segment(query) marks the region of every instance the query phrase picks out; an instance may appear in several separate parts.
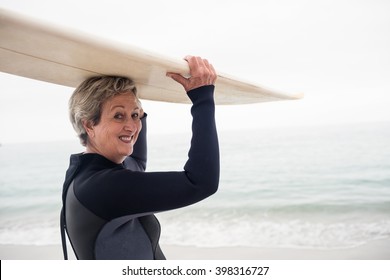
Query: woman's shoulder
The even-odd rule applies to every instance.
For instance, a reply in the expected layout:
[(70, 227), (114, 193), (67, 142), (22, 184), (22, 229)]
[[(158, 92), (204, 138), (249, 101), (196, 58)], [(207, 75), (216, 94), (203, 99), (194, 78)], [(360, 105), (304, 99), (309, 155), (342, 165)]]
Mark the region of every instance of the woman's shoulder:
[(106, 169), (110, 169), (115, 168), (124, 169), (123, 165), (115, 163), (109, 160), (103, 156), (99, 154), (95, 153), (79, 153), (77, 154), (72, 154), (70, 157), (70, 163), (69, 168), (72, 169), (77, 169), (79, 172), (84, 170), (94, 170), (96, 171)]

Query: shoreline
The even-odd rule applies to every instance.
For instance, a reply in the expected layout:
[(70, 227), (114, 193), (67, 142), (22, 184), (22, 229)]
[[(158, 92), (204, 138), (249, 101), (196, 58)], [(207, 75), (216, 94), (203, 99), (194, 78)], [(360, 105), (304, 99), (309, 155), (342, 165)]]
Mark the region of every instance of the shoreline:
[[(224, 247), (210, 248), (190, 246), (165, 245), (160, 244), (165, 255), (168, 260), (390, 260), (390, 239), (386, 239), (376, 240), (357, 247), (344, 249), (313, 249), (279, 248), (235, 247)], [(63, 258), (61, 245), (8, 245), (0, 244), (0, 260), (62, 260)], [(68, 246), (69, 259), (75, 259), (71, 247)]]

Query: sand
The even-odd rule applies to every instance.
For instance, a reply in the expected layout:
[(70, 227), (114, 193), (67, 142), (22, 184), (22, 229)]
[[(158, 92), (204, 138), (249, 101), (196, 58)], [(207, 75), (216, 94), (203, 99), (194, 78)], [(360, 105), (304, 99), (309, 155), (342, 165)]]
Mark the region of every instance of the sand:
[[(167, 259), (174, 260), (275, 260), (390, 260), (390, 239), (384, 239), (373, 241), (364, 245), (353, 248), (328, 250), (312, 249), (271, 248), (256, 248), (236, 247), (208, 248), (184, 246), (161, 245)], [(62, 249), (60, 245), (47, 245), (43, 246), (25, 245), (0, 245), (0, 260), (57, 260), (62, 259)], [(74, 259), (73, 253), (70, 253), (70, 259)]]

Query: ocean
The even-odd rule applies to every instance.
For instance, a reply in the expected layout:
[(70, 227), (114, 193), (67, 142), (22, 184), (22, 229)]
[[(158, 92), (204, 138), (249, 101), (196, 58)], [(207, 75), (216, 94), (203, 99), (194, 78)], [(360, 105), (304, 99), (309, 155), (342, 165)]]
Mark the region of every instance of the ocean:
[[(249, 131), (224, 131), (219, 134), (221, 158), (221, 178), (218, 192), (209, 198), (192, 206), (157, 214), (162, 226), (161, 244), (207, 247), (249, 246), (254, 247), (337, 249), (354, 247), (376, 240), (390, 238), (390, 122), (309, 127), (265, 128)], [(3, 144), (0, 148), (0, 244), (14, 244), (39, 245), (60, 244), (59, 219), (62, 185), (70, 154), (80, 152), (84, 149), (75, 141), (62, 142)], [(171, 135), (149, 135), (149, 154), (148, 171), (181, 170), (186, 160), (190, 138), (189, 134)]]

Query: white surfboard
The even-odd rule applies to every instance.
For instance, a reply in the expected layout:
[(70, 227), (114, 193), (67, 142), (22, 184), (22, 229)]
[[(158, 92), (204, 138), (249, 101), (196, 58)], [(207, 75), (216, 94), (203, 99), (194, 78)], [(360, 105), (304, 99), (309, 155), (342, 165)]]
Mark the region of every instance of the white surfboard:
[[(166, 76), (166, 72), (175, 72), (188, 75), (189, 71), (187, 63), (181, 59), (174, 59), (150, 52), (133, 46), (110, 41), (95, 37), (79, 32), (56, 26), (50, 23), (46, 23), (8, 11), (0, 8), (0, 71), (16, 75), (71, 87), (75, 87), (88, 77), (99, 75), (116, 75), (130, 77), (135, 81), (141, 99), (181, 103), (189, 103), (188, 97), (184, 94), (181, 86)], [(217, 68), (218, 77), (216, 85), (215, 98), (216, 104), (243, 104), (303, 98), (303, 94), (289, 94), (270, 90), (258, 85), (235, 78), (225, 74), (219, 73)]]

